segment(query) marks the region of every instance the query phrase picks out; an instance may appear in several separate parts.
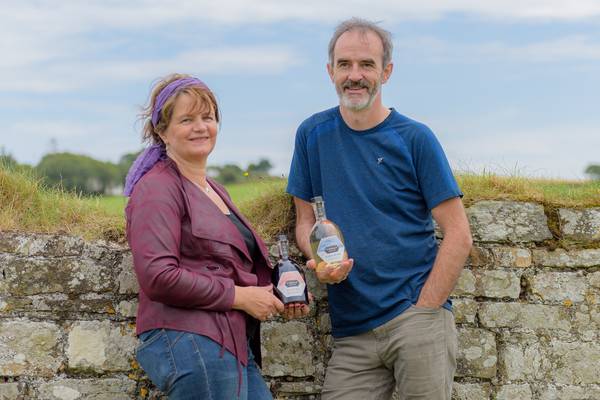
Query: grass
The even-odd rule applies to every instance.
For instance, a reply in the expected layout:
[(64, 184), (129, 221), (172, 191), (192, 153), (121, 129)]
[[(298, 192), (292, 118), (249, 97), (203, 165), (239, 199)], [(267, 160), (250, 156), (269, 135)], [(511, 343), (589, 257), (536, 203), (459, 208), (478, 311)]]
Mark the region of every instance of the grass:
[(457, 180), (465, 196), (463, 200), (467, 206), (477, 201), (484, 200), (502, 200), (531, 201), (538, 202), (551, 207), (566, 207), (579, 208), (600, 207), (600, 181), (573, 181), (542, 179), (537, 179), (515, 176), (505, 177), (486, 173), (481, 175), (469, 174), (457, 175)]
[(85, 199), (90, 205), (99, 207), (104, 210), (108, 213), (112, 215), (124, 216), (124, 209), (127, 203), (127, 199), (125, 196), (113, 195), (111, 196), (102, 196)]
[(252, 222), (253, 226), (260, 236), (266, 238), (271, 238), (281, 233), (285, 233), (289, 236), (293, 237), (293, 226), (295, 219), (295, 213), (292, 198), (285, 193), (285, 186), (287, 182), (284, 180), (278, 180), (268, 186), (256, 197), (239, 204), (240, 211)]
[(284, 191), (285, 180), (275, 178), (273, 179), (263, 179), (255, 181), (226, 185), (226, 188), (233, 201), (239, 207), (243, 207), (247, 202), (252, 202), (256, 199), (261, 197), (261, 195), (274, 189), (279, 190), (282, 192)]
[[(126, 202), (125, 197), (117, 196), (94, 198), (85, 198), (59, 190), (49, 189), (29, 173), (8, 170), (0, 165), (0, 231), (12, 230), (49, 233), (60, 232), (79, 235), (89, 239), (100, 238), (122, 241), (124, 234), (123, 208)], [(565, 207), (577, 208), (600, 207), (600, 181), (569, 181), (534, 179), (516, 176), (504, 177), (491, 174), (463, 174), (456, 177), (465, 195), (464, 201), (467, 206), (479, 200), (500, 200), (535, 201), (552, 208)], [(284, 193), (286, 181), (279, 179), (271, 179), (227, 186), (234, 201), (251, 221), (262, 236), (268, 238), (280, 232), (291, 234), (294, 222), (294, 210), (291, 198)]]
[(104, 208), (98, 205), (91, 204), (89, 200), (61, 190), (51, 189), (44, 186), (41, 181), (29, 172), (10, 170), (0, 165), (0, 231), (8, 231), (12, 230), (45, 233), (64, 233), (78, 235), (88, 239), (104, 238), (111, 240), (117, 240), (123, 237), (124, 225), (123, 218), (106, 212)]

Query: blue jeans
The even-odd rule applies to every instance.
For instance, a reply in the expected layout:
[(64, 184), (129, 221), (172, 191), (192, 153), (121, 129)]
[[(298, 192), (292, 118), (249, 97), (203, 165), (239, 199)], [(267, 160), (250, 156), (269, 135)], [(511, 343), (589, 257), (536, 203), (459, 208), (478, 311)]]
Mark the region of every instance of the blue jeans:
[(136, 351), (136, 359), (156, 387), (168, 395), (169, 399), (178, 400), (272, 400), (272, 396), (263, 378), (251, 352), (248, 347), (248, 367), (241, 366), (241, 386), (237, 359), (226, 349), (221, 358), (221, 346), (207, 337), (191, 333), (166, 329), (156, 329), (142, 333), (139, 337), (141, 341)]

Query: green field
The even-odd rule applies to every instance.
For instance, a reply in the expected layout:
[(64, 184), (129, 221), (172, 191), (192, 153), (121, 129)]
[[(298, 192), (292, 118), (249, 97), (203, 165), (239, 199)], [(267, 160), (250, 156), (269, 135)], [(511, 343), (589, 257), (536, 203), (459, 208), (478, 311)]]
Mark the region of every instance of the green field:
[(105, 210), (109, 213), (113, 215), (123, 215), (125, 206), (127, 201), (127, 198), (123, 196), (116, 196), (105, 196), (90, 198), (86, 200), (91, 204), (99, 206)]
[[(279, 179), (271, 179), (267, 180), (260, 180), (228, 185), (225, 186), (236, 205), (241, 206), (247, 202), (259, 197), (263, 193), (274, 187), (281, 186), (281, 190), (284, 191), (284, 181)], [(91, 204), (99, 206), (104, 209), (109, 213), (113, 215), (123, 215), (124, 208), (127, 202), (127, 198), (123, 196), (103, 196), (87, 199)]]

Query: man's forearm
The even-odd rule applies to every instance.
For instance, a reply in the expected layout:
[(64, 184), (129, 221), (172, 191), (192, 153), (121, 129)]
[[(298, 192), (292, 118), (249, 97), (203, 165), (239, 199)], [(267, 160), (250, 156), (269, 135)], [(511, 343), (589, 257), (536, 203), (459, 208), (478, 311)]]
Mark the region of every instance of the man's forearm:
[(304, 224), (297, 224), (296, 229), (296, 241), (299, 248), (308, 259), (312, 258), (312, 254), (309, 237), (312, 229), (312, 225)]
[(463, 268), (472, 246), (472, 242), (469, 236), (459, 233), (455, 234), (449, 233), (445, 237), (439, 250), (431, 272), (422, 290), (417, 305), (425, 307), (437, 307), (443, 305), (454, 288)]

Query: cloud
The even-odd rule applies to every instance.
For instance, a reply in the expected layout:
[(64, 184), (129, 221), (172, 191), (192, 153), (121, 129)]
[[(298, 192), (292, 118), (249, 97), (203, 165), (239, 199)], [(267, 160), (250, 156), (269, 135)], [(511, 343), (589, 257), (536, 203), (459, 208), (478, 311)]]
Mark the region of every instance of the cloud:
[(490, 18), (513, 19), (569, 20), (590, 18), (600, 16), (600, 3), (594, 0), (579, 0), (575, 2), (560, 0), (491, 0), (485, 1), (463, 0), (423, 0), (415, 1), (378, 0), (370, 1), (367, 8), (363, 1), (331, 0), (326, 2), (319, 0), (290, 1), (272, 0), (222, 0), (218, 2), (206, 0), (132, 0), (126, 2), (101, 0), (82, 2), (76, 0), (50, 1), (38, 1), (28, 0), (2, 7), (4, 14), (19, 23), (29, 24), (39, 28), (58, 30), (65, 26), (60, 23), (68, 21), (70, 29), (84, 29), (91, 26), (130, 28), (168, 26), (174, 22), (183, 20), (216, 23), (238, 23), (257, 24), (295, 20), (331, 23), (352, 15), (391, 21), (440, 18), (446, 15), (458, 13)]
[(101, 60), (55, 60), (46, 64), (42, 69), (41, 64), (34, 64), (20, 68), (0, 66), (0, 90), (7, 90), (44, 93), (63, 92), (89, 87), (106, 85), (106, 83), (119, 84), (123, 82), (146, 82), (171, 72), (177, 71), (201, 74), (223, 75), (241, 73), (248, 75), (276, 74), (302, 62), (290, 49), (280, 46), (258, 46), (223, 46), (216, 48), (206, 48), (193, 51), (185, 51), (170, 57), (155, 59)]
[(432, 37), (423, 37), (399, 40), (396, 47), (400, 58), (403, 62), (418, 59), (420, 63), (424, 60), (439, 63), (449, 62), (462, 63), (499, 62), (505, 61), (512, 62), (546, 63), (566, 61), (570, 62), (600, 60), (600, 43), (593, 41), (585, 35), (570, 35), (549, 40), (523, 44), (511, 44), (497, 41), (474, 44), (467, 44), (455, 43)]
[[(183, 70), (206, 74), (228, 74), (243, 73), (249, 75), (281, 72), (301, 61), (296, 60), (293, 49), (286, 45), (207, 45), (199, 38), (189, 38), (197, 42), (195, 50), (175, 54), (168, 58), (154, 59), (141, 58), (124, 60), (111, 58), (117, 41), (143, 37), (149, 43), (158, 42), (166, 35), (200, 27), (221, 32), (245, 26), (257, 26), (292, 21), (327, 24), (331, 25), (354, 14), (381, 21), (385, 25), (405, 20), (439, 19), (455, 13), (501, 20), (570, 20), (600, 17), (600, 2), (588, 0), (566, 2), (562, 0), (448, 1), (429, 0), (413, 1), (372, 1), (367, 8), (362, 1), (334, 0), (330, 1), (310, 0), (299, 2), (272, 0), (223, 0), (219, 2), (191, 0), (167, 1), (163, 0), (99, 1), (82, 2), (73, 0), (53, 1), (25, 0), (4, 5), (0, 21), (0, 54), (7, 55), (0, 65), (0, 90), (45, 93), (65, 92), (88, 87), (97, 82), (146, 80), (176, 70)], [(507, 44), (494, 42), (479, 46), (456, 45), (430, 38), (419, 38), (411, 42), (400, 42), (400, 48), (426, 51), (428, 59), (455, 60), (483, 57), (525, 59), (544, 61), (574, 57), (600, 59), (600, 46), (582, 35), (516, 47)]]
[(584, 178), (584, 168), (598, 158), (596, 149), (600, 148), (600, 135), (597, 127), (586, 125), (574, 126), (556, 126), (522, 130), (511, 128), (490, 127), (487, 131), (468, 132), (459, 139), (454, 139), (451, 134), (444, 137), (442, 142), (454, 168), (468, 172), (480, 172), (484, 170), (504, 174), (516, 174), (528, 176), (554, 178)]
[(86, 69), (87, 73), (100, 78), (112, 78), (130, 80), (140, 80), (145, 81), (150, 78), (173, 71), (183, 69), (201, 74), (224, 74), (244, 72), (250, 74), (271, 74), (280, 72), (299, 62), (289, 49), (273, 46), (224, 46), (212, 49), (208, 48), (195, 51), (187, 51), (166, 59), (117, 62), (107, 62), (102, 65), (95, 66), (91, 65)]

